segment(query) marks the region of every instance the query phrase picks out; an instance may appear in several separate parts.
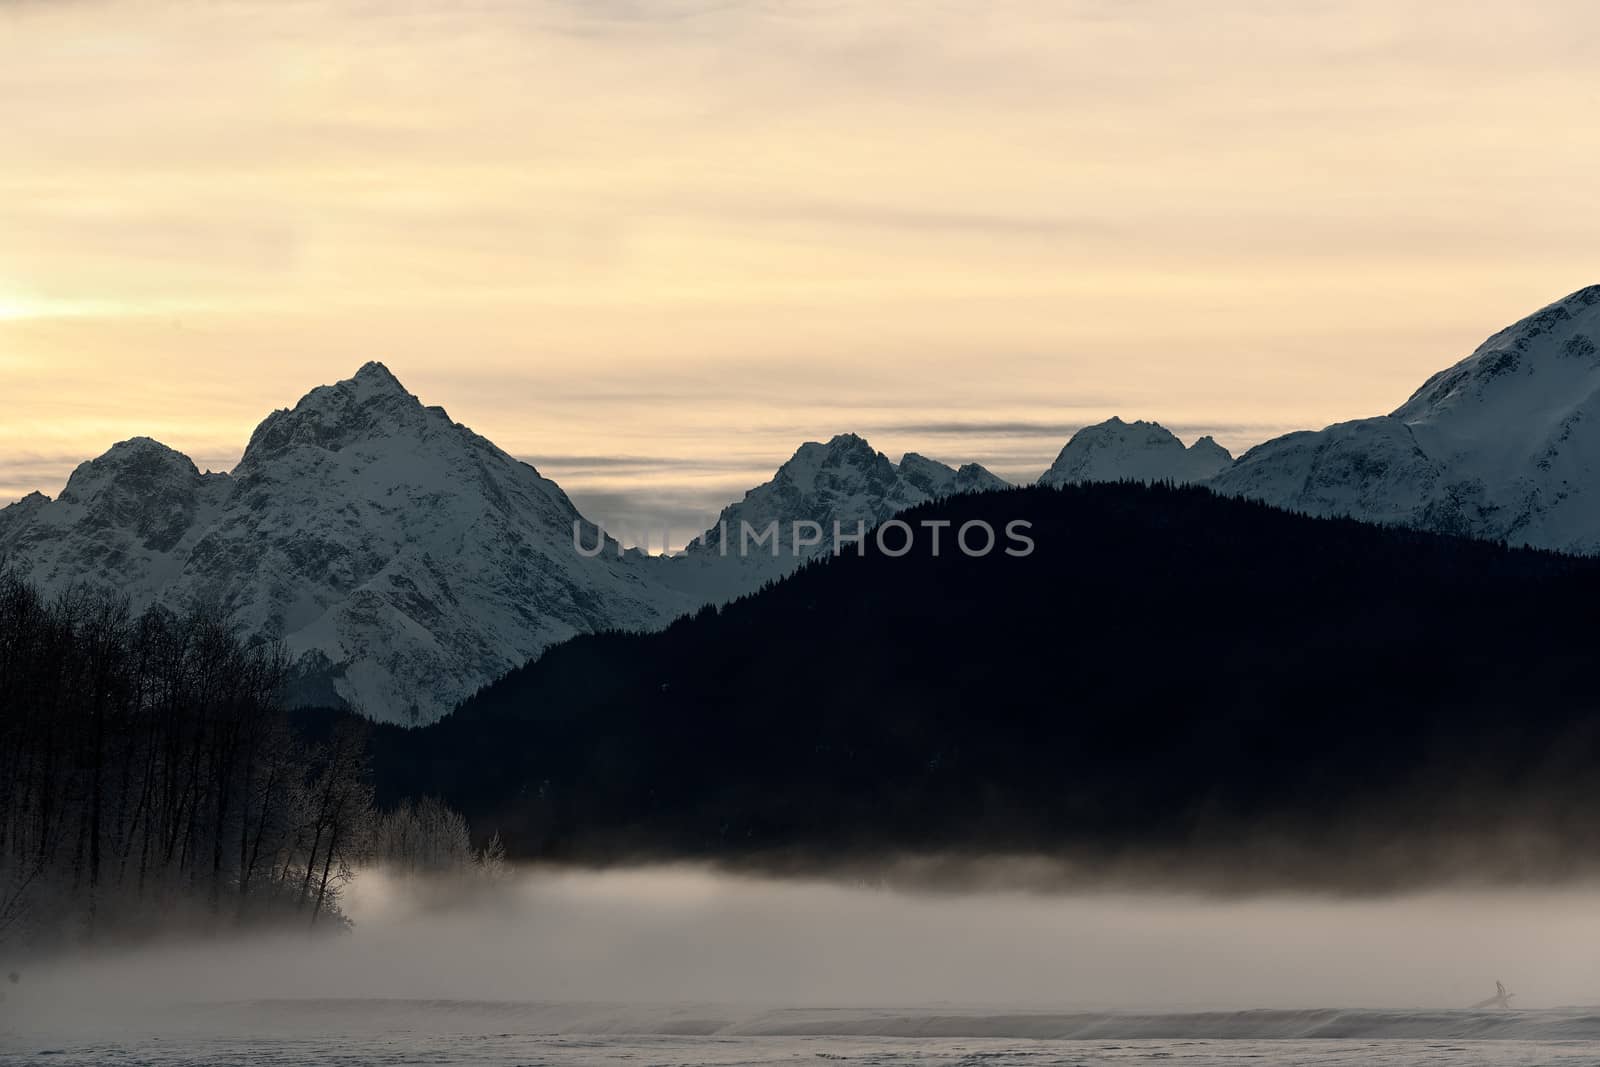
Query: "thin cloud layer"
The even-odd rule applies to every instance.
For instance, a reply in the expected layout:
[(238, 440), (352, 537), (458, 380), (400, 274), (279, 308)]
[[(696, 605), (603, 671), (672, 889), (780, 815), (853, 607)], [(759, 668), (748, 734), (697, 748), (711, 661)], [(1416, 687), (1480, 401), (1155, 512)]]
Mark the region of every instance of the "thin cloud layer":
[(1600, 21), (1591, 5), (1295, 5), (942, 0), (931, 4), (627, 0), (395, 5), (362, 0), (38, 3), (0, 5), (0, 292), (0, 498), (58, 489), (75, 462), (140, 433), (197, 455), (234, 456), (263, 414), (378, 357), (418, 393), (518, 455), (658, 457), (652, 464), (587, 466), (568, 489), (641, 494), (704, 493), (716, 467), (769, 471), (803, 440), (856, 429), (893, 457), (908, 449), (1012, 472), (1043, 470), (1071, 428), (1116, 414), (1209, 433), (1237, 451), (1280, 430), (1391, 410), (1420, 382), (1506, 323), (1587, 282), (1600, 226), (1584, 197), (1600, 156), (1588, 129), (1596, 83), (1587, 47)]

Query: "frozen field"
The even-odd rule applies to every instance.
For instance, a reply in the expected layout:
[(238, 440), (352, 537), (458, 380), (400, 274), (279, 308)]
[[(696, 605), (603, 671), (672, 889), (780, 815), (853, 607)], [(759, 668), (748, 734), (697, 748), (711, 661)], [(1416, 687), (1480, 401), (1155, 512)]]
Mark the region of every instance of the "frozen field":
[(1526, 1012), (1272, 1011), (1193, 1013), (1000, 1013), (944, 1007), (912, 1010), (732, 1009), (713, 1006), (622, 1007), (598, 1005), (390, 1000), (319, 999), (192, 1005), (121, 1020), (103, 1019), (66, 1039), (13, 1016), (0, 1042), (0, 1062), (67, 1064), (388, 1064), (721, 1065), (798, 1063), (1023, 1065), (1167, 1063), (1213, 1065), (1246, 1063), (1339, 1064), (1572, 1064), (1600, 1062), (1600, 1013), (1579, 1009)]

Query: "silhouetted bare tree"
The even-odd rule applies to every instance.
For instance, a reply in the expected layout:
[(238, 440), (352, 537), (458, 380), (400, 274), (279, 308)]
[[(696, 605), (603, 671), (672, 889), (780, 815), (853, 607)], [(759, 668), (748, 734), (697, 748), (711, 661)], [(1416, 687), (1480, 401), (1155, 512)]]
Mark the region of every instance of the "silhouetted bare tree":
[(40, 942), (84, 941), (112, 932), (137, 933), (176, 920), (211, 928), (225, 922), (260, 922), (308, 911), (312, 925), (336, 915), (339, 890), (368, 848), (373, 812), (363, 725), (342, 721), (325, 743), (311, 743), (297, 737), (276, 699), (287, 669), (281, 646), (240, 642), (222, 612), (205, 606), (180, 615), (157, 607), (133, 617), (124, 598), (79, 589), (49, 600), (12, 574), (0, 573), (0, 939)]

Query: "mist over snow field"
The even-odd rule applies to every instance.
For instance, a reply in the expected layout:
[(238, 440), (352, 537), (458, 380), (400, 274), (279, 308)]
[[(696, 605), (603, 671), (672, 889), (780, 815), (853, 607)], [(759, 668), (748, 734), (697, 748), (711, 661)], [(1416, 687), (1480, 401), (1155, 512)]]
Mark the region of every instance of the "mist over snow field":
[[(576, 873), (524, 870), (487, 889), (361, 873), (347, 898), (356, 929), (337, 939), (290, 936), (219, 940), (0, 964), (22, 972), (0, 1003), (0, 1062), (105, 1063), (766, 1063), (833, 1058), (866, 1063), (1120, 1063), (1167, 1057), (1198, 1064), (1265, 1057), (1271, 1062), (1532, 1063), (1593, 1062), (1600, 1011), (1571, 1006), (1600, 1001), (1600, 909), (1594, 893), (1440, 892), (1397, 898), (1258, 897), (1227, 899), (1170, 895), (926, 894), (823, 883), (753, 880), (675, 867)], [(1515, 1011), (1467, 1011), (1499, 978), (1518, 994)]]

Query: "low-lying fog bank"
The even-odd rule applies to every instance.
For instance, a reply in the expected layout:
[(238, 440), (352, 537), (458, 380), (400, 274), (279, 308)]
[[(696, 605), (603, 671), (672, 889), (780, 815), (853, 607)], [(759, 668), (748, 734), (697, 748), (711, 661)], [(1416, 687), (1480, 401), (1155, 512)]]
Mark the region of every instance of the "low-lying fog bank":
[[(199, 1006), (221, 1002), (382, 998), (487, 1002), (555, 1002), (567, 1006), (521, 1022), (549, 1027), (732, 1025), (762, 1006), (850, 1007), (941, 1004), (1040, 1012), (1334, 1008), (1460, 1009), (1484, 998), (1503, 979), (1525, 1009), (1600, 1002), (1600, 892), (1441, 892), (1384, 899), (1283, 896), (1222, 899), (1150, 894), (920, 894), (818, 883), (748, 879), (677, 867), (593, 872), (513, 871), (495, 885), (427, 882), (369, 871), (357, 877), (347, 898), (355, 932), (332, 940), (279, 934), (0, 964), (23, 972), (0, 1005), (0, 1028), (14, 1033), (54, 1028), (81, 1033), (132, 1026), (227, 1025), (228, 1012)], [(285, 1026), (349, 1016), (331, 1003), (284, 1015)], [(594, 1003), (679, 1005), (622, 1016), (580, 1006)], [(745, 1005), (733, 1015), (683, 1008), (683, 1004)]]

